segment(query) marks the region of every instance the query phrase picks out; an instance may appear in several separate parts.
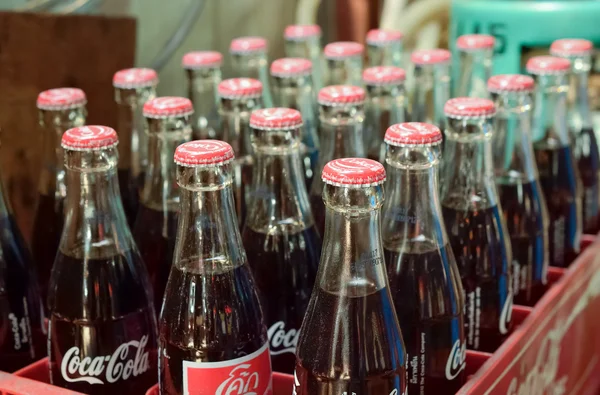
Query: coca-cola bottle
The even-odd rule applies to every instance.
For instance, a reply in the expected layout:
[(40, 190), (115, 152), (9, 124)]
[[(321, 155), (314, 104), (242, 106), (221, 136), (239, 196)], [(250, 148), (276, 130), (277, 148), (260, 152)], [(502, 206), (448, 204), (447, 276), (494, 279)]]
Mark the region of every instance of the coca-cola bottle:
[(265, 107), (273, 107), (273, 103), (271, 93), (269, 86), (269, 75), (267, 55), (267, 40), (261, 37), (242, 37), (232, 40), (230, 46), (230, 52), (232, 59), (233, 73), (237, 77), (258, 79), (262, 85), (262, 100)]
[(405, 122), (408, 117), (406, 110), (406, 104), (404, 84), (405, 78), (405, 71), (399, 67), (389, 66), (379, 66), (366, 69), (363, 73), (363, 81), (366, 87), (365, 124), (363, 136), (368, 158), (384, 163), (385, 157), (385, 149), (384, 138), (387, 128), (391, 125)]
[(392, 66), (401, 67), (402, 65), (403, 41), (403, 34), (398, 31), (378, 29), (372, 29), (367, 34), (366, 38), (367, 48), (368, 64), (370, 67), (381, 66)]
[(411, 60), (414, 65), (414, 89), (411, 104), (411, 120), (433, 124), (439, 127), (443, 132), (445, 128), (445, 124), (444, 105), (450, 97), (450, 67), (451, 55), (449, 51), (442, 49), (434, 49), (430, 50), (420, 50), (416, 51), (411, 54)]
[(64, 219), (64, 202), (66, 195), (66, 181), (63, 157), (63, 151), (60, 145), (60, 140), (63, 133), (70, 128), (84, 125), (87, 113), (85, 106), (87, 102), (85, 93), (81, 90), (76, 88), (58, 88), (41, 92), (37, 99), (37, 106), (39, 110), (39, 121), (43, 130), (42, 141), (43, 150), (41, 159), (42, 163), (38, 184), (37, 203), (34, 215), (31, 241), (33, 261), (36, 266), (41, 298), (45, 305), (47, 298), (48, 285), (55, 257), (58, 250)]
[(320, 90), (323, 86), (323, 61), (321, 43), (321, 28), (317, 25), (288, 25), (284, 31), (285, 47), (285, 53), (287, 57), (296, 58), (302, 58), (309, 59), (313, 66), (312, 77), (316, 91)]
[(454, 93), (454, 97), (473, 97), (488, 98), (487, 82), (492, 75), (493, 57), (495, 42), (494, 36), (482, 34), (469, 34), (460, 36), (456, 41), (456, 47), (459, 54), (456, 82)]
[(119, 71), (113, 76), (113, 85), (115, 89), (115, 99), (118, 106), (118, 120), (117, 129), (120, 135), (118, 173), (119, 183), (123, 205), (129, 226), (133, 226), (137, 215), (139, 199), (139, 190), (143, 184), (144, 174), (147, 164), (147, 148), (148, 144), (144, 129), (143, 106), (145, 102), (155, 97), (158, 80), (157, 74), (154, 70), (146, 68), (132, 68)]
[(362, 71), (364, 46), (362, 44), (354, 42), (335, 42), (327, 45), (324, 49), (324, 54), (326, 61), (326, 85), (351, 85), (360, 86), (362, 81), (361, 76)]
[(188, 97), (192, 101), (194, 108), (194, 112), (192, 124), (194, 138), (216, 138), (219, 133), (218, 100), (217, 89), (218, 85), (221, 81), (221, 71), (222, 57), (221, 53), (213, 51), (196, 51), (186, 53), (182, 59), (182, 66), (186, 72)]
[(582, 200), (582, 217), (584, 233), (597, 234), (600, 230), (600, 187), (599, 183), (600, 165), (600, 157), (597, 139), (594, 130), (589, 100), (588, 81), (592, 62), (591, 59), (594, 49), (591, 41), (580, 39), (564, 39), (553, 42), (550, 51), (552, 55), (563, 57), (571, 61), (571, 73), (569, 94), (570, 98), (568, 112), (570, 129), (573, 134), (573, 151), (577, 164), (583, 187)]
[(193, 107), (190, 100), (180, 97), (157, 97), (145, 103), (143, 113), (147, 123), (148, 159), (144, 182), (141, 192), (137, 218), (132, 231), (142, 258), (146, 265), (153, 291), (155, 311), (160, 311), (173, 257), (177, 227), (177, 216), (180, 201), (178, 188), (176, 182), (176, 168), (171, 159), (179, 145), (190, 140), (192, 132), (192, 121)]
[(325, 184), (323, 198), (327, 205), (327, 222), (322, 254), (316, 281), (307, 312), (302, 325), (299, 339), (294, 377), (294, 394), (301, 395), (358, 394), (365, 395), (406, 395), (406, 353), (387, 280), (380, 228), (381, 209), (384, 199), (383, 183), (385, 179), (384, 166), (373, 160), (357, 158), (344, 158), (329, 162), (323, 170), (322, 177)]
[(437, 127), (428, 124), (414, 122), (391, 125), (384, 136), (388, 149), (386, 160), (388, 180), (386, 184), (387, 197), (383, 208), (382, 231), (384, 253), (391, 292), (408, 355), (408, 393), (417, 394), (454, 395), (466, 381), (465, 368), (466, 347), (464, 327), (464, 294), (456, 262), (445, 230), (438, 193), (438, 166), (440, 155), (441, 132)]
[(488, 79), (488, 87), (497, 110), (494, 126), (493, 147), (496, 185), (513, 252), (513, 290), (515, 303), (533, 306), (545, 292), (546, 278), (549, 263), (548, 238), (549, 217), (543, 193), (533, 150), (531, 133), (532, 95), (534, 88), (534, 81), (531, 77), (522, 75), (498, 75)]
[(273, 97), (275, 106), (295, 109), (301, 112), (303, 121), (302, 132), (302, 158), (303, 170), (306, 186), (310, 188), (318, 158), (319, 148), (319, 139), (317, 133), (318, 124), (316, 98), (311, 77), (312, 65), (310, 60), (299, 58), (282, 58), (273, 62), (270, 69), (273, 80)]
[[(367, 157), (363, 141), (364, 106), (365, 94), (364, 89), (354, 86), (329, 86), (320, 90), (318, 97), (320, 120), (320, 139), (321, 147), (316, 174), (320, 174), (322, 170), (329, 161), (340, 158), (349, 157)], [(320, 176), (313, 179), (309, 195), (311, 207), (319, 235), (324, 236), (325, 224), (325, 206), (323, 200), (323, 194), (324, 184)]]
[(547, 56), (532, 57), (526, 64), (527, 71), (535, 76), (537, 85), (533, 106), (534, 110), (532, 129), (534, 152), (539, 172), (539, 178), (545, 196), (550, 218), (549, 231), (549, 261), (551, 266), (567, 267), (579, 253), (582, 228), (582, 185), (571, 143), (571, 137), (568, 131), (567, 97), (568, 85), (567, 78), (571, 63), (566, 59)]
[(494, 352), (511, 330), (511, 312), (513, 299), (511, 270), (512, 254), (510, 241), (499, 200), (494, 178), (494, 171), (491, 141), (493, 119), (495, 108), (492, 100), (476, 98), (454, 98), (447, 102), (444, 108), (447, 119), (446, 139), (443, 158), (441, 199), (442, 211), (451, 246), (455, 256), (466, 296), (465, 309), (465, 334), (468, 349)]
[(48, 347), (51, 384), (90, 394), (122, 393), (143, 394), (156, 381), (157, 359), (157, 330), (151, 289), (145, 266), (129, 231), (120, 197), (117, 176), (117, 134), (113, 129), (103, 126), (83, 126), (66, 131), (62, 137), (67, 175), (67, 195), (65, 205), (65, 224), (52, 273), (48, 300), (50, 320), (49, 324)]
[(180, 186), (181, 204), (175, 253), (160, 319), (159, 352), (160, 357), (159, 384), (161, 394), (271, 394), (271, 369), (267, 333), (264, 323), (261, 308), (236, 221), (232, 187), (233, 181), (233, 149), (228, 143), (215, 140), (199, 140), (183, 144), (177, 148), (174, 158), (177, 168), (177, 182)]
[(321, 250), (321, 240), (314, 224), (301, 166), (300, 139), (302, 120), (300, 111), (284, 108), (272, 108), (253, 111), (250, 121), (254, 151), (253, 198), (243, 230), (242, 237), (264, 311), (269, 337), (273, 371), (293, 373), (299, 330), (312, 292)]
[(232, 146), (237, 156), (232, 165), (233, 169), (233, 183), (234, 199), (238, 222), (241, 228), (245, 219), (248, 204), (251, 198), (250, 194), (252, 179), (252, 148), (250, 140), (250, 132), (249, 121), (251, 112), (262, 107), (261, 97), (263, 88), (259, 80), (244, 78), (234, 78), (222, 81), (218, 86), (219, 106), (219, 113), (221, 125), (220, 137)]

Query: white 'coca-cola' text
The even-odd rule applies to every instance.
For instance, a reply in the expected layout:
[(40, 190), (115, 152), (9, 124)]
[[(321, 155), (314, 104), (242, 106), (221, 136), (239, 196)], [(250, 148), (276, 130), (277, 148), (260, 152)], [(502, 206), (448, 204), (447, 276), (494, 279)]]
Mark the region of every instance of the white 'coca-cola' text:
[(277, 355), (285, 353), (290, 353), (295, 354), (295, 352), (299, 338), (299, 330), (294, 329), (290, 329), (286, 332), (285, 323), (282, 321), (278, 321), (269, 328), (267, 334), (268, 334), (270, 350), (271, 355)]
[(452, 348), (446, 364), (445, 375), (448, 380), (452, 380), (457, 377), (460, 372), (465, 368), (466, 364), (466, 343), (463, 343), (461, 347), (460, 339), (457, 339), (454, 344)]

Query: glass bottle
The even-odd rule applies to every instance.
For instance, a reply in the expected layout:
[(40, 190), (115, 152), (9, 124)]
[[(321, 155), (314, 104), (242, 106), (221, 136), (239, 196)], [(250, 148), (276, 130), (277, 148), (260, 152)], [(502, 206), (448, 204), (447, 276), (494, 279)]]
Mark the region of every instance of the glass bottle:
[(361, 78), (363, 63), (363, 57), (364, 47), (362, 44), (354, 42), (335, 42), (327, 45), (324, 49), (324, 54), (327, 65), (326, 86), (337, 85), (348, 85), (361, 86), (362, 79)]
[(495, 39), (492, 35), (478, 34), (469, 34), (458, 37), (456, 44), (457, 51), (459, 52), (458, 67), (454, 97), (471, 97), (488, 98), (487, 83), (492, 74), (493, 60), (493, 55), (495, 43)]
[(398, 31), (377, 29), (371, 29), (368, 33), (366, 38), (367, 46), (368, 63), (369, 67), (382, 66), (391, 66), (402, 67), (403, 43), (403, 34)]
[(65, 131), (62, 138), (67, 176), (67, 195), (65, 205), (65, 223), (59, 249), (52, 272), (48, 300), (50, 320), (49, 324), (48, 347), (51, 384), (88, 394), (125, 393), (143, 393), (155, 382), (157, 366), (157, 326), (152, 300), (152, 293), (146, 269), (129, 230), (120, 197), (117, 172), (117, 134), (113, 129), (103, 126), (83, 126)]
[(233, 40), (230, 45), (230, 52), (232, 59), (233, 70), (235, 77), (250, 78), (256, 79), (260, 81), (262, 85), (262, 100), (265, 108), (273, 107), (273, 103), (269, 83), (269, 77), (267, 53), (267, 40), (261, 37), (241, 37)]
[(363, 73), (363, 81), (366, 87), (367, 98), (365, 108), (365, 130), (363, 136), (368, 158), (384, 163), (386, 148), (384, 142), (384, 137), (387, 129), (390, 125), (405, 122), (407, 118), (404, 83), (406, 75), (403, 69), (392, 66), (379, 66), (366, 69)]
[(250, 140), (250, 133), (249, 121), (251, 112), (262, 107), (262, 84), (258, 80), (246, 78), (235, 78), (222, 81), (218, 86), (219, 104), (219, 114), (221, 121), (221, 136), (223, 140), (231, 145), (237, 156), (233, 164), (234, 200), (240, 229), (245, 220), (247, 208), (251, 198), (250, 194), (252, 181), (252, 148)]
[(358, 394), (365, 395), (406, 394), (406, 354), (386, 275), (380, 227), (381, 208), (384, 200), (383, 183), (385, 179), (384, 166), (372, 160), (359, 158), (345, 158), (328, 162), (321, 175), (326, 184), (323, 195), (327, 208), (327, 221), (322, 254), (314, 290), (301, 329), (297, 352), (293, 393), (299, 395)]
[(532, 143), (531, 128), (534, 82), (531, 77), (522, 75), (498, 75), (488, 79), (488, 87), (497, 110), (495, 120), (492, 144), (495, 148), (493, 152), (496, 184), (513, 252), (512, 271), (514, 300), (516, 304), (533, 306), (545, 292), (549, 259), (549, 238), (548, 234), (549, 222), (548, 212), (540, 181)]
[(317, 133), (318, 126), (316, 97), (311, 77), (312, 65), (309, 60), (298, 58), (282, 58), (273, 62), (270, 69), (273, 82), (273, 98), (276, 106), (295, 109), (301, 112), (303, 121), (302, 132), (302, 161), (306, 186), (310, 188), (318, 158), (319, 148), (319, 139)]
[(442, 49), (434, 49), (432, 50), (422, 50), (416, 51), (411, 54), (411, 60), (414, 65), (414, 88), (412, 100), (411, 116), (411, 120), (433, 124), (439, 127), (443, 132), (446, 126), (445, 124), (444, 105), (450, 98), (450, 65), (451, 55), (449, 51)]
[(568, 112), (570, 129), (573, 134), (573, 151), (583, 185), (582, 204), (583, 233), (596, 234), (600, 231), (600, 187), (599, 183), (600, 163), (600, 155), (592, 118), (589, 98), (588, 83), (594, 49), (591, 41), (580, 39), (563, 39), (554, 41), (550, 50), (552, 55), (566, 58), (571, 61), (571, 70), (569, 94), (569, 107)]
[(566, 267), (573, 261), (580, 251), (580, 242), (582, 230), (582, 184), (573, 152), (567, 124), (568, 120), (566, 99), (568, 88), (567, 76), (570, 69), (570, 61), (561, 58), (545, 56), (531, 58), (527, 63), (527, 71), (535, 76), (537, 86), (534, 96), (532, 130), (534, 152), (539, 173), (539, 178), (546, 201), (550, 218), (549, 231), (549, 261), (551, 266)]
[(158, 83), (158, 76), (154, 70), (146, 68), (133, 68), (119, 71), (113, 76), (113, 85), (115, 89), (115, 99), (118, 106), (118, 118), (117, 129), (120, 135), (118, 174), (122, 200), (129, 226), (132, 227), (137, 214), (139, 199), (139, 192), (144, 180), (144, 170), (147, 166), (147, 147), (148, 143), (144, 131), (144, 121), (142, 111), (144, 103), (156, 96), (156, 87)]
[(38, 184), (37, 203), (34, 215), (31, 241), (33, 261), (36, 267), (42, 301), (46, 304), (48, 291), (48, 285), (54, 260), (57, 252), (63, 227), (64, 215), (64, 203), (66, 195), (66, 178), (63, 157), (63, 151), (60, 145), (61, 135), (68, 129), (84, 125), (87, 113), (86, 108), (87, 99), (85, 94), (82, 90), (75, 88), (58, 88), (41, 92), (37, 99), (37, 106), (39, 110), (39, 122), (42, 129), (42, 164)]
[[(364, 104), (365, 92), (362, 88), (354, 86), (330, 86), (322, 89), (318, 94), (321, 148), (316, 174), (320, 174), (325, 165), (332, 160), (345, 157), (366, 157), (366, 152), (363, 141)], [(316, 177), (313, 181), (309, 194), (312, 211), (319, 234), (323, 236), (325, 228), (325, 206), (323, 200), (323, 191), (324, 185), (320, 177)]]
[(313, 69), (312, 76), (316, 92), (323, 87), (323, 76), (324, 62), (322, 54), (321, 41), (321, 28), (317, 25), (288, 25), (284, 31), (285, 47), (285, 53), (288, 58), (302, 58), (309, 59), (312, 63)]
[(495, 183), (492, 149), (493, 119), (495, 108), (492, 100), (476, 98), (453, 98), (446, 103), (444, 110), (448, 118), (443, 158), (441, 199), (442, 211), (451, 246), (455, 256), (466, 297), (465, 310), (465, 333), (468, 349), (493, 352), (501, 345), (512, 328), (511, 314), (513, 298), (510, 264), (512, 260), (512, 250)]
[(386, 159), (388, 179), (386, 185), (387, 197), (383, 208), (382, 231), (383, 246), (391, 292), (410, 362), (408, 368), (408, 392), (417, 394), (454, 395), (462, 386), (466, 379), (465, 367), (466, 347), (464, 324), (464, 294), (455, 258), (446, 233), (438, 193), (438, 166), (440, 158), (441, 132), (437, 127), (429, 124), (413, 122), (391, 125), (384, 136), (387, 149)]
[(180, 145), (175, 152), (174, 160), (177, 165), (177, 182), (180, 188), (181, 204), (174, 257), (160, 320), (159, 351), (160, 358), (159, 379), (160, 394), (231, 394), (242, 391), (249, 394), (272, 394), (270, 361), (267, 334), (259, 301), (236, 221), (233, 194), (233, 149), (225, 142), (214, 140), (197, 140)]
[(179, 192), (176, 182), (176, 168), (172, 160), (176, 148), (181, 144), (189, 141), (192, 133), (192, 122), (193, 106), (190, 100), (182, 97), (157, 97), (145, 103), (143, 113), (147, 124), (146, 129), (148, 146), (148, 166), (145, 173), (145, 178), (141, 192), (138, 213), (133, 230), (133, 234), (142, 258), (146, 265), (153, 291), (155, 311), (160, 312), (166, 285), (173, 257), (177, 227), (177, 217), (180, 203)]
[(182, 59), (182, 66), (186, 72), (188, 97), (194, 105), (194, 112), (192, 124), (194, 138), (198, 139), (205, 138), (217, 138), (219, 133), (218, 100), (217, 89), (218, 85), (221, 81), (221, 71), (222, 57), (221, 53), (213, 51), (196, 51), (186, 53)]
[(314, 224), (302, 171), (300, 141), (302, 118), (299, 111), (286, 108), (273, 108), (253, 111), (250, 121), (254, 154), (253, 198), (243, 230), (242, 237), (264, 311), (268, 331), (273, 371), (293, 373), (296, 349), (301, 324), (312, 292), (321, 251), (321, 240)]

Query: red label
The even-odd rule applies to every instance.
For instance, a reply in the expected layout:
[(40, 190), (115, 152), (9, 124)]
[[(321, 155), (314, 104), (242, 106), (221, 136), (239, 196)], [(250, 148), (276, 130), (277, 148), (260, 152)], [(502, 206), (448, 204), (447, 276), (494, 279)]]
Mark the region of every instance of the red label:
[(257, 351), (246, 356), (232, 360), (219, 362), (201, 362), (183, 361), (184, 394), (197, 395), (269, 395), (273, 394), (271, 378), (271, 366), (268, 342)]

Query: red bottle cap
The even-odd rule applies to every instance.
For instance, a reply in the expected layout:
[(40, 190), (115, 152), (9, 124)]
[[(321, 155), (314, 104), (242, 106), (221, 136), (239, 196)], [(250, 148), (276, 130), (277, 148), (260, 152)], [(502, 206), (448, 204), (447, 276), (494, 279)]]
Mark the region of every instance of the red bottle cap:
[(566, 73), (570, 70), (571, 62), (567, 59), (558, 57), (550, 56), (536, 56), (529, 59), (526, 65), (527, 71), (531, 74), (537, 75), (560, 74)]
[(515, 74), (506, 74), (502, 75), (497, 75), (490, 78), (487, 83), (488, 91), (493, 92), (528, 92), (533, 90), (535, 86), (534, 79), (530, 76)]
[(156, 85), (158, 82), (158, 77), (156, 71), (148, 68), (131, 68), (117, 71), (113, 77), (113, 85), (115, 88), (126, 89), (132, 89), (148, 87)]
[(262, 83), (256, 79), (246, 78), (232, 78), (220, 82), (218, 86), (218, 93), (220, 97), (229, 99), (252, 98), (260, 97), (262, 94)]
[(321, 36), (322, 32), (321, 33), (321, 28), (317, 25), (290, 25), (285, 28), (284, 35), (285, 38), (291, 40), (297, 40), (299, 41), (310, 37)]
[(295, 129), (300, 127), (303, 123), (301, 113), (295, 109), (285, 108), (267, 108), (253, 111), (250, 118), (250, 127), (257, 129), (268, 130), (272, 129), (277, 130)]
[(239, 54), (243, 54), (261, 52), (267, 52), (267, 39), (260, 37), (241, 37), (233, 40), (230, 45), (230, 53)]
[(405, 71), (401, 68), (392, 66), (376, 66), (364, 70), (362, 78), (364, 83), (368, 85), (390, 85), (399, 84), (405, 81), (406, 75)]
[(345, 59), (347, 58), (361, 56), (363, 52), (364, 48), (362, 44), (355, 42), (335, 42), (327, 45), (324, 50), (324, 54), (327, 59)]
[(568, 56), (587, 55), (592, 53), (594, 48), (593, 44), (591, 41), (583, 39), (560, 39), (553, 42), (550, 48), (550, 53), (555, 56)]
[(495, 39), (492, 35), (478, 34), (468, 34), (458, 37), (456, 42), (457, 48), (463, 51), (468, 51), (486, 49), (493, 49), (495, 44)]
[(351, 104), (359, 104), (364, 102), (365, 98), (365, 92), (363, 88), (355, 86), (345, 85), (335, 85), (322, 88), (318, 94), (318, 103), (322, 105), (333, 106)]
[(414, 51), (411, 55), (411, 60), (413, 64), (419, 65), (440, 64), (449, 62), (451, 58), (451, 54), (448, 50), (442, 49), (430, 49), (428, 50), (422, 50)]
[(270, 70), (272, 76), (280, 77), (284, 78), (289, 77), (295, 77), (307, 75), (311, 74), (312, 70), (312, 63), (310, 60), (299, 58), (284, 58), (275, 60), (271, 65)]
[(440, 130), (437, 126), (430, 124), (418, 122), (405, 122), (407, 123), (394, 124), (387, 129), (385, 136), (385, 142), (388, 144), (397, 146), (410, 145), (426, 145), (439, 144), (442, 140), (442, 135)]
[(81, 89), (75, 88), (57, 88), (44, 91), (39, 94), (37, 98), (37, 108), (43, 110), (65, 110), (83, 106), (87, 103), (86, 95)]
[(460, 97), (458, 98), (452, 98), (445, 103), (444, 110), (446, 116), (454, 118), (487, 117), (495, 115), (495, 106), (493, 102), (488, 99), (465, 97)]
[(88, 151), (111, 148), (118, 144), (118, 137), (115, 130), (106, 126), (101, 126), (93, 125), (91, 126), (83, 126), (70, 129), (65, 132), (62, 136), (61, 145), (65, 150)]
[(196, 69), (213, 68), (217, 68), (221, 66), (223, 57), (221, 53), (214, 51), (193, 51), (185, 54), (182, 59), (182, 66), (184, 69), (188, 69), (192, 70)]
[(378, 185), (384, 182), (386, 178), (386, 173), (383, 165), (376, 161), (363, 158), (344, 158), (333, 160), (327, 163), (324, 168), (322, 174), (322, 179), (325, 183), (336, 186), (345, 186), (366, 187)]
[(195, 140), (179, 145), (176, 149), (174, 156), (174, 162), (181, 166), (192, 167), (210, 165), (221, 165), (226, 163), (234, 158), (234, 153), (232, 148), (228, 143), (218, 140)]
[(402, 33), (398, 31), (378, 29), (373, 29), (368, 32), (366, 39), (366, 42), (371, 45), (379, 46), (388, 44), (392, 42), (397, 42), (401, 41), (403, 37)]
[(189, 99), (181, 97), (168, 97), (157, 97), (146, 102), (143, 107), (143, 116), (150, 118), (163, 118), (177, 116), (185, 116), (193, 113), (193, 107), (192, 103)]

